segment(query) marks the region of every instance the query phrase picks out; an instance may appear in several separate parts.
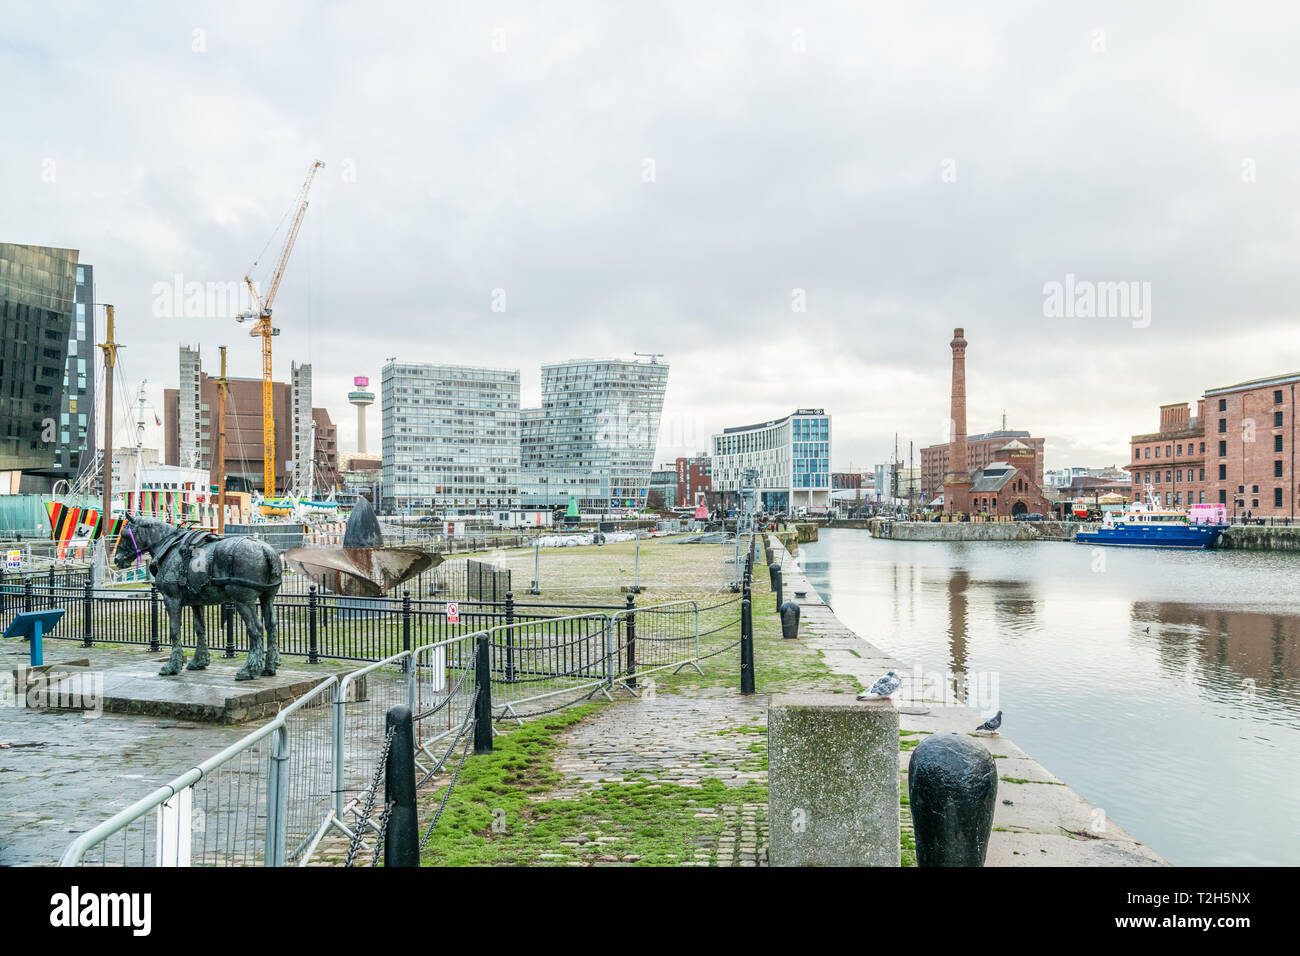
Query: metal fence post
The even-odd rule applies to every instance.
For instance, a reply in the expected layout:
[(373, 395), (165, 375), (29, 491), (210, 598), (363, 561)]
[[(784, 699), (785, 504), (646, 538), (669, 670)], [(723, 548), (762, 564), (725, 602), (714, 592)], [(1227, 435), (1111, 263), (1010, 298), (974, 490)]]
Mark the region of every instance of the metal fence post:
[(236, 656), (234, 636), (234, 609), (232, 603), (223, 603), (222, 608), (222, 619), (224, 623), (225, 635), (225, 646), (224, 657), (230, 659)]
[(515, 613), (513, 591), (507, 591), (505, 603), (505, 620), (506, 628), (505, 635), (506, 641), (505, 680), (511, 682), (516, 681), (514, 655), (515, 636), (513, 626), (515, 619)]
[(742, 601), (741, 636), (741, 694), (750, 695), (755, 692), (754, 669), (754, 658), (752, 624), (752, 609), (750, 597), (746, 596)]
[(409, 589), (404, 589), (402, 605), (402, 648), (409, 655), (403, 661), (403, 672), (409, 671), (411, 665), (409, 653), (412, 649), (411, 636), (411, 598)]
[(272, 733), (266, 796), (265, 866), (280, 868), (285, 862), (287, 807), (289, 784), (288, 778), (289, 766), (289, 745), (287, 729), (282, 725)]
[(474, 738), (474, 751), (476, 755), (491, 753), (493, 748), (492, 730), (491, 677), (489, 655), (489, 639), (487, 634), (480, 634), (477, 640), (475, 671), (476, 692)]
[(627, 645), (627, 677), (626, 685), (630, 688), (636, 688), (636, 630), (634, 596), (630, 591), (626, 597), (626, 623)]
[(83, 609), (83, 647), (91, 647), (93, 642), (93, 623), (92, 619), (93, 607), (93, 585), (88, 577), (84, 586)]
[(634, 582), (631, 593), (636, 594), (640, 594), (640, 532), (636, 530), (635, 546)]
[(332, 724), (333, 752), (334, 816), (341, 825), (344, 815), (344, 739), (345, 697), (348, 686), (356, 686), (345, 677), (335, 689)]
[(157, 652), (159, 648), (159, 596), (156, 584), (151, 582), (150, 595), (149, 623), (150, 629), (150, 652)]
[(317, 617), (318, 609), (318, 597), (316, 585), (310, 585), (308, 595), (309, 654), (307, 663), (316, 664), (320, 662), (318, 647)]
[(25, 614), (34, 610), (34, 584), (32, 575), (29, 572), (24, 578), (23, 590), (24, 596), (23, 601)]
[(392, 806), (384, 838), (384, 867), (419, 867), (419, 837), (416, 804), (415, 753), (412, 711), (404, 705), (395, 705), (388, 710), (386, 717), (386, 729), (393, 732), (386, 769), (385, 792), (385, 806)]
[(534, 576), (529, 593), (535, 595), (540, 595), (540, 543), (534, 542)]

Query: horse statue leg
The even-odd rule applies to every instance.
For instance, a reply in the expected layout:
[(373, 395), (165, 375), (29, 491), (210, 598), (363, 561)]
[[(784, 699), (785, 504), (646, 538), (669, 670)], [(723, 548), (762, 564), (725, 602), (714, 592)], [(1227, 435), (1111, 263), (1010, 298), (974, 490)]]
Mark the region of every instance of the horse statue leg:
[(206, 639), (206, 630), (203, 615), (203, 608), (195, 605), (193, 609), (195, 631), (197, 640), (197, 645), (194, 657), (187, 667), (188, 670), (201, 670), (206, 669), (210, 662), (210, 655)]
[(179, 597), (170, 597), (164, 592), (162, 598), (168, 616), (171, 651), (168, 661), (159, 672), (159, 676), (171, 676), (179, 674), (185, 665), (185, 657), (180, 644), (180, 637), (183, 608)]
[(278, 649), (278, 632), (275, 621), (273, 601), (275, 596), (275, 592), (265, 592), (259, 596), (263, 624), (266, 635), (266, 643), (267, 649), (265, 665), (262, 672), (262, 676), (275, 676), (280, 660), (280, 653)]
[(245, 623), (249, 634), (249, 651), (245, 664), (236, 674), (236, 680), (248, 680), (261, 676), (265, 666), (265, 657), (262, 646), (263, 627), (256, 609), (251, 602), (235, 601), (234, 606)]

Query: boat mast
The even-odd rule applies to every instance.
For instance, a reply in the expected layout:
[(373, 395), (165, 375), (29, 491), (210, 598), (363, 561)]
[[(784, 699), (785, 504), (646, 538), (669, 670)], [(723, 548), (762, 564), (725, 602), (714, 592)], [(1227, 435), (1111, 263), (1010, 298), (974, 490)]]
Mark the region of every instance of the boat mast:
[(103, 479), (103, 492), (101, 518), (101, 536), (106, 538), (110, 526), (111, 516), (112, 476), (111, 472), (113, 429), (113, 372), (119, 345), (114, 340), (114, 305), (106, 305), (106, 341), (99, 346), (103, 350), (105, 386), (104, 448), (102, 465)]

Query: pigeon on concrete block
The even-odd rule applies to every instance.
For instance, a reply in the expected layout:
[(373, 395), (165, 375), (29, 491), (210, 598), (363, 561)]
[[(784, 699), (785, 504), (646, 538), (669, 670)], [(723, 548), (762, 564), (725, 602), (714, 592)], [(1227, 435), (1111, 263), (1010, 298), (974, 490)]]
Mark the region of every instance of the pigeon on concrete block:
[(1003, 712), (1000, 709), (996, 714), (977, 727), (976, 732), (981, 731), (996, 732), (1002, 723)]
[(891, 670), (885, 675), (878, 678), (867, 691), (856, 696), (858, 700), (877, 698), (888, 698), (901, 687), (902, 680), (895, 671)]

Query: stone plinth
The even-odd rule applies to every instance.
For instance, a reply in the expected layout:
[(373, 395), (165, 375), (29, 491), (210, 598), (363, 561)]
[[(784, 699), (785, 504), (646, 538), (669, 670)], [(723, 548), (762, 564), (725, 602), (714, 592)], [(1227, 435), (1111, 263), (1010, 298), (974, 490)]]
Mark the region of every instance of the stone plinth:
[(90, 688), (102, 695), (102, 709), (106, 712), (172, 717), (180, 720), (217, 723), (235, 723), (272, 717), (281, 709), (319, 684), (329, 674), (282, 671), (274, 677), (264, 677), (251, 681), (235, 681), (235, 674), (243, 660), (226, 663), (213, 662), (205, 671), (184, 671), (180, 676), (162, 677), (158, 673), (163, 657), (90, 672), (95, 681), (83, 689), (84, 678), (68, 678), (50, 687), (52, 695), (60, 690), (88, 692)]
[(774, 695), (768, 709), (769, 790), (769, 860), (771, 866), (900, 866), (899, 719), (891, 701), (858, 701), (846, 694)]

